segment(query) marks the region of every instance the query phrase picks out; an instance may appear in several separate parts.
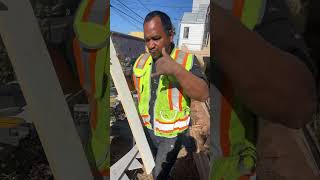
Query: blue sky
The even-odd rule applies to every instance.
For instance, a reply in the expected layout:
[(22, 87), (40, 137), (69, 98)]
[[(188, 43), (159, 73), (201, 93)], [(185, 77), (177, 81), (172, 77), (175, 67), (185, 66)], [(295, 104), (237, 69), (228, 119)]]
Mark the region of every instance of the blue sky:
[[(158, 10), (162, 11), (166, 13), (170, 16), (171, 20), (174, 25), (176, 30), (175, 41), (176, 42), (179, 35), (179, 28), (182, 16), (184, 12), (192, 12), (192, 0), (110, 0), (111, 4), (111, 30), (119, 32), (126, 34), (133, 31), (143, 31), (143, 20), (149, 11)], [(132, 11), (128, 10), (127, 7), (129, 7)]]

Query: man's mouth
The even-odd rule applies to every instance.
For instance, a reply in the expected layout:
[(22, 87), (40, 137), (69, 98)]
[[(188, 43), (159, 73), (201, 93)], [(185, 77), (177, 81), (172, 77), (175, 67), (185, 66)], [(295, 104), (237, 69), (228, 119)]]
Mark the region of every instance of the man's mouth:
[(154, 50), (149, 52), (154, 56), (159, 56), (160, 53), (158, 51)]
[(162, 56), (161, 52), (157, 51), (150, 51), (150, 53), (153, 59), (157, 59), (161, 57)]

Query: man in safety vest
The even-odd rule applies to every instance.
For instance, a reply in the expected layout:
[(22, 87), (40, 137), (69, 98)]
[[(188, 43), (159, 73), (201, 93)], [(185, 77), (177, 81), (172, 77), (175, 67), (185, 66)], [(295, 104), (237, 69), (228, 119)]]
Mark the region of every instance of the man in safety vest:
[(144, 21), (144, 37), (149, 53), (142, 54), (136, 61), (133, 68), (133, 78), (138, 95), (138, 109), (143, 121), (149, 143), (155, 157), (155, 167), (153, 171), (153, 175), (154, 179), (167, 179), (171, 169), (176, 159), (182, 144), (186, 138), (186, 134), (190, 123), (190, 98), (201, 101), (205, 101), (208, 97), (209, 92), (207, 83), (198, 63), (194, 55), (175, 48), (173, 43), (174, 31), (170, 18), (165, 13), (158, 11), (153, 11), (148, 14)]
[[(306, 126), (304, 125), (310, 121), (315, 110), (316, 98), (315, 83), (316, 69), (308, 55), (302, 37), (295, 31), (290, 20), (288, 7), (285, 0), (215, 0), (211, 7), (212, 11), (211, 15), (212, 19), (211, 29), (213, 42), (213, 61), (210, 71), (210, 75), (211, 119), (211, 143), (212, 157), (211, 180), (264, 179), (316, 179), (315, 176), (299, 158), (284, 154), (290, 152), (298, 156), (303, 156), (303, 152), (293, 151), (298, 149), (296, 143), (288, 133)], [(259, 156), (256, 155), (256, 145)], [(287, 130), (286, 136), (282, 132)], [(264, 121), (256, 117), (266, 119)], [(270, 163), (266, 162), (269, 157)], [(262, 121), (267, 123), (262, 125)], [(282, 169), (280, 173), (276, 171)], [(282, 139), (282, 143), (278, 140)]]

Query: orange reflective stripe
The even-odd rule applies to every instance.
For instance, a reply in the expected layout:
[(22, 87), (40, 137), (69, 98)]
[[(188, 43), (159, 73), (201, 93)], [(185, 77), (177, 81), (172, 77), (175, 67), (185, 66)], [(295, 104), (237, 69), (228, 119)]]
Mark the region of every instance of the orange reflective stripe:
[[(182, 111), (182, 103), (183, 91), (182, 87), (179, 87), (179, 110)], [(187, 52), (185, 56), (182, 64), (183, 68), (187, 67), (186, 66), (187, 61), (188, 57), (189, 54)]]
[(145, 120), (144, 125), (146, 126), (151, 125), (150, 122), (146, 122)]
[[(82, 49), (80, 46), (79, 41), (76, 39), (74, 39), (73, 42), (73, 49), (76, 61), (76, 62), (80, 83), (83, 88), (84, 84), (85, 74), (84, 71), (84, 65), (81, 57)], [(96, 55), (96, 50), (90, 50), (89, 53), (89, 66), (90, 70), (89, 74), (91, 83), (91, 93), (94, 93), (96, 88), (95, 83), (95, 75)], [(97, 120), (97, 101), (93, 98), (90, 97), (91, 101), (93, 101), (92, 104), (91, 111), (93, 111), (89, 114), (91, 114), (90, 119), (91, 127), (96, 128)]]
[(91, 8), (92, 8), (94, 1), (95, 0), (89, 0), (88, 3), (88, 4), (85, 9), (84, 14), (82, 18), (82, 21), (86, 22), (88, 20)]
[(132, 74), (132, 78), (133, 84), (135, 89), (137, 90), (136, 82), (136, 78), (135, 78), (134, 74)]
[(183, 61), (182, 65), (185, 69), (187, 61), (189, 53), (186, 53), (184, 58)]
[(135, 68), (138, 68), (138, 64), (139, 65), (141, 60), (144, 55), (141, 55), (139, 58), (137, 63), (136, 64)]
[(146, 126), (151, 125), (149, 121), (145, 121), (146, 118), (149, 118), (149, 115), (141, 115), (141, 118), (142, 116), (144, 126)]
[(172, 87), (171, 83), (169, 83), (168, 90), (168, 99), (170, 110), (173, 110), (172, 95)]
[[(94, 130), (96, 128), (97, 122), (97, 102), (96, 97), (95, 99), (93, 96), (89, 97), (89, 99), (91, 99), (92, 102), (93, 100), (92, 105), (93, 106), (89, 109), (93, 112), (90, 112), (90, 120), (91, 126)], [(89, 103), (91, 104), (90, 102)]]
[[(231, 105), (232, 101), (232, 94), (233, 90), (229, 80), (225, 78), (222, 78), (222, 82), (224, 82), (223, 89), (222, 87), (222, 92), (224, 92), (221, 101), (221, 108), (220, 133), (220, 141), (222, 152), (224, 156), (228, 156), (230, 153), (230, 139), (229, 134), (231, 119), (231, 115), (232, 109)], [(236, 17), (240, 18), (242, 16), (242, 12), (244, 5), (244, 1), (246, 0), (234, 0), (233, 9), (233, 15)]]
[(176, 60), (180, 51), (181, 50), (176, 50), (175, 52), (174, 59)]
[[(170, 81), (168, 88), (168, 98), (169, 106), (170, 110), (175, 110), (182, 111), (182, 105), (183, 89), (178, 85), (174, 86)], [(176, 50), (175, 53), (174, 61), (175, 61), (179, 64), (185, 68), (187, 61), (188, 57), (188, 53), (180, 53), (180, 50)]]
[(180, 86), (179, 88), (179, 111), (182, 111), (182, 102), (183, 90)]
[(245, 0), (234, 0), (233, 7), (233, 16), (240, 18), (242, 15), (244, 4)]
[(138, 101), (140, 101), (140, 78), (136, 77), (135, 77), (134, 73), (132, 76), (134, 85), (135, 90), (136, 89), (138, 97)]
[(105, 16), (104, 17), (103, 24), (106, 25), (110, 16), (110, 7), (111, 6), (107, 5), (107, 11)]
[(140, 83), (141, 79), (142, 78), (137, 78), (138, 83), (137, 81), (138, 91), (137, 93), (138, 97), (138, 102), (140, 102), (140, 85), (141, 81)]
[(220, 139), (222, 151), (224, 156), (228, 156), (230, 153), (230, 141), (229, 132), (231, 120), (231, 116), (232, 108), (230, 102), (231, 104), (232, 94), (231, 96), (232, 90), (232, 88), (227, 80), (228, 79), (223, 78), (225, 79), (221, 82), (226, 82), (223, 87), (223, 91), (221, 91), (226, 93), (222, 95), (221, 116), (220, 126), (221, 134)]
[(161, 130), (158, 128), (155, 129), (158, 131), (164, 133), (171, 133), (178, 130), (181, 131), (186, 129), (190, 126), (189, 125), (179, 128), (175, 128), (172, 130)]
[(238, 180), (246, 180), (255, 179), (257, 178), (253, 176), (256, 176), (256, 174), (254, 171), (253, 173), (246, 175), (241, 176)]
[(104, 176), (110, 176), (110, 169), (108, 167), (108, 169), (101, 172), (101, 175)]
[(92, 92), (90, 93), (95, 93), (96, 88), (95, 77), (95, 70), (96, 62), (97, 50), (89, 50), (89, 62), (90, 74), (89, 72), (90, 76), (91, 86), (91, 90)]
[(245, 175), (238, 178), (240, 179), (237, 180), (249, 180), (250, 178), (250, 176)]
[(138, 101), (139, 103), (140, 99), (140, 87), (139, 89), (140, 78), (135, 77), (134, 74), (132, 76), (135, 90), (137, 91)]
[(80, 45), (77, 39), (75, 38), (73, 41), (73, 52), (75, 57), (76, 63), (78, 74), (79, 80), (82, 87), (83, 87), (84, 83), (84, 66), (82, 62), (81, 54), (81, 50)]
[(100, 171), (96, 170), (92, 171), (92, 174), (95, 176), (110, 176), (110, 170), (108, 167), (108, 169)]

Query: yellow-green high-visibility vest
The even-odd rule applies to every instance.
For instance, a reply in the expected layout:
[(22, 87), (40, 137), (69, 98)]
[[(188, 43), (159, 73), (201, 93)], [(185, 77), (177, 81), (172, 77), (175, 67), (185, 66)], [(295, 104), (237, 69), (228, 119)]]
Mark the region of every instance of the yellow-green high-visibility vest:
[[(141, 116), (146, 127), (153, 130), (155, 135), (168, 138), (175, 137), (180, 133), (188, 129), (190, 121), (190, 98), (185, 93), (178, 82), (173, 76), (161, 75), (159, 81), (154, 107), (149, 107), (149, 102), (151, 98), (151, 77), (153, 60), (150, 54), (146, 53), (141, 55), (136, 61), (133, 68), (133, 77), (135, 86), (138, 93), (138, 109)], [(190, 71), (193, 65), (194, 55), (187, 53), (175, 48), (171, 54), (172, 59), (183, 67), (188, 71)], [(150, 119), (149, 111), (153, 109), (154, 115), (153, 119)], [(154, 122), (152, 128), (150, 120)]]
[(82, 0), (77, 11), (74, 22), (74, 29), (76, 37), (73, 43), (73, 47), (80, 83), (87, 93), (90, 102), (90, 121), (91, 131), (88, 143), (86, 147), (86, 153), (92, 169), (93, 174), (99, 176), (109, 176), (109, 127), (109, 95), (110, 89), (108, 81), (109, 68), (109, 47), (110, 25), (109, 1), (105, 0)]
[[(211, 97), (212, 108), (211, 123), (211, 145), (212, 159), (210, 180), (251, 180), (256, 179), (255, 171), (256, 161), (256, 154), (255, 139), (256, 133), (255, 120), (254, 118), (234, 94), (230, 81), (224, 76), (213, 61), (213, 69), (212, 67), (214, 85)], [(266, 0), (233, 0), (232, 1), (225, 0), (232, 4), (232, 12), (234, 16), (240, 19), (247, 28), (252, 30), (262, 19), (266, 4)]]

